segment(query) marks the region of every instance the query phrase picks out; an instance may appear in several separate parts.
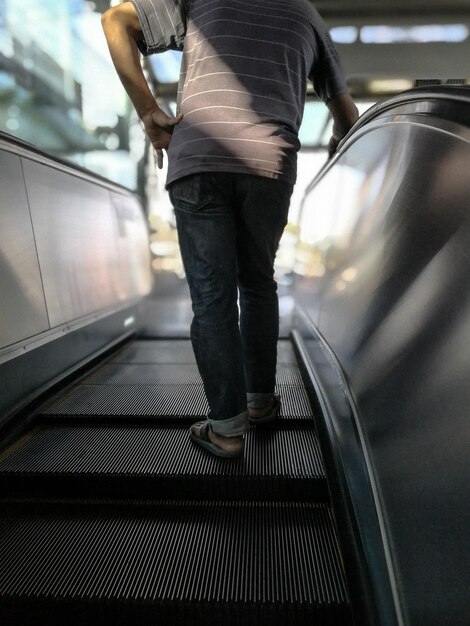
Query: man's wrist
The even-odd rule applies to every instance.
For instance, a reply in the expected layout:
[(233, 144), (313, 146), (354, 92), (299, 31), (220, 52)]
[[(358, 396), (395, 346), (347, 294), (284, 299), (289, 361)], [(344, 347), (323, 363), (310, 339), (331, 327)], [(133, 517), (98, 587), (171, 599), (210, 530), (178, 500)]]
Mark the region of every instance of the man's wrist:
[(160, 107), (159, 107), (157, 102), (154, 99), (153, 103), (149, 103), (145, 108), (143, 107), (137, 110), (138, 115), (140, 119), (144, 124), (146, 120), (146, 119), (151, 118), (153, 113), (161, 111)]

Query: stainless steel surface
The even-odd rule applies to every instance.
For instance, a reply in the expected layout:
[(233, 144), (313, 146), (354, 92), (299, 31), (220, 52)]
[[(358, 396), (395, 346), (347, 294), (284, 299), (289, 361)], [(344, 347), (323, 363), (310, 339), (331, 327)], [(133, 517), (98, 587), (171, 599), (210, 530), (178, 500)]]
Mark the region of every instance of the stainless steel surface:
[(0, 150), (0, 302), (0, 349), (16, 342), (49, 329), (45, 302), (25, 189), (20, 157)]
[(105, 188), (112, 190), (120, 189), (126, 193), (129, 193), (127, 187), (121, 187), (117, 184), (88, 170), (70, 162), (48, 154), (37, 147), (14, 136), (0, 130), (0, 150), (21, 156), (33, 161), (37, 162), (62, 172), (70, 174), (77, 178), (96, 184), (96, 183)]
[[(466, 138), (468, 127), (452, 133), (437, 117), (432, 124), (398, 123), (392, 115), (379, 126), (371, 124), (351, 138), (335, 164), (309, 193), (304, 210), (303, 237), (311, 240), (322, 258), (324, 277), (300, 282), (298, 298), (332, 349), (343, 369), (357, 413), (357, 428), (370, 464), (370, 475), (390, 551), (392, 574), (396, 579), (405, 624), (468, 626), (470, 622), (470, 607), (468, 601), (470, 553), (467, 530), (470, 526), (469, 464), (470, 434), (470, 352), (467, 345), (470, 334), (470, 208), (470, 141)], [(466, 106), (470, 123), (470, 97)]]
[(0, 370), (0, 425), (53, 383), (89, 358), (98, 350), (102, 350), (137, 327), (138, 305), (151, 288), (150, 255), (146, 222), (137, 198), (130, 192), (81, 170), (77, 171), (23, 145), (10, 144), (2, 138), (0, 149), (1, 212), (0, 217), (0, 285), (1, 289)]
[[(139, 246), (147, 247), (147, 238), (142, 218), (132, 200), (129, 208), (120, 210), (121, 217), (117, 216), (108, 189), (39, 163), (23, 159), (25, 178), (51, 327), (57, 326), (148, 292), (144, 276), (148, 274), (147, 257), (139, 252)], [(120, 252), (128, 255), (125, 259), (120, 258)]]
[(135, 197), (128, 193), (111, 192), (111, 198), (114, 217), (117, 228), (117, 269), (119, 280), (115, 290), (120, 301), (126, 301), (132, 298), (149, 294), (152, 287), (152, 276), (150, 270), (150, 258), (149, 235), (140, 205)]

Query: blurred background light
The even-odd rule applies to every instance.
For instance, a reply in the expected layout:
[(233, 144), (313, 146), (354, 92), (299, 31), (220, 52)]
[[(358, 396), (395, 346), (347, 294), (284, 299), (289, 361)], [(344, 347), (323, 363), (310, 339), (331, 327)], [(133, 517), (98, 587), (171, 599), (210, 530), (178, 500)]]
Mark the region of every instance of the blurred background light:
[(358, 38), (359, 33), (359, 29), (355, 26), (339, 26), (331, 28), (329, 32), (332, 39), (335, 43), (342, 44), (352, 44), (356, 42)]
[(469, 30), (467, 26), (463, 24), (429, 24), (427, 25), (393, 26), (387, 25), (371, 25), (363, 26), (360, 30), (360, 39), (362, 43), (369, 44), (393, 44), (416, 43), (460, 43), (469, 38)]
[(381, 94), (385, 93), (390, 94), (395, 93), (399, 93), (406, 90), (414, 88), (414, 81), (406, 79), (394, 79), (375, 79), (368, 82), (368, 91), (372, 94)]

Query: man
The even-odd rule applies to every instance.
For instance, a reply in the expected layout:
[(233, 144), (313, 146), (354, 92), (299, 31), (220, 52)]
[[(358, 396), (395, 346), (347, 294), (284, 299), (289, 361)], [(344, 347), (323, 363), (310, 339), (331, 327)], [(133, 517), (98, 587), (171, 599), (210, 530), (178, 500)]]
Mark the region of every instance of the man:
[[(279, 317), (276, 284), (273, 277), (274, 258), (285, 225), (296, 172), (296, 154), (300, 146), (298, 132), (303, 112), (307, 78), (312, 79), (317, 93), (329, 107), (334, 119), (334, 132), (329, 146), (330, 156), (357, 118), (357, 111), (347, 89), (335, 51), (322, 20), (308, 0), (177, 0), (131, 0), (105, 12), (102, 21), (113, 62), (157, 153), (158, 167), (162, 166), (164, 149), (168, 151), (168, 187), (175, 212), (181, 252), (192, 298), (194, 317), (191, 327), (192, 344), (210, 408), (209, 418), (190, 427), (193, 440), (217, 456), (234, 457), (244, 454), (244, 437), (251, 423), (260, 425), (274, 420), (279, 413), (280, 397), (274, 394)], [(144, 78), (138, 51), (145, 55), (170, 49), (184, 49), (176, 118), (171, 118), (160, 110)], [(238, 289), (240, 297), (240, 327), (237, 302)]]

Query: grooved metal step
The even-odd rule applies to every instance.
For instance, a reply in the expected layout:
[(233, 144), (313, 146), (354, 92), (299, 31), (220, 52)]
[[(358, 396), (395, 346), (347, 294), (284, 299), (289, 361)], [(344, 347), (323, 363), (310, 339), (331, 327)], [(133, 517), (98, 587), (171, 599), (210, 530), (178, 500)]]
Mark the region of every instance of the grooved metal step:
[(350, 623), (344, 575), (333, 531), (332, 517), (328, 506), (315, 504), (221, 503), (193, 502), (157, 502), (145, 505), (81, 503), (29, 503), (3, 503), (0, 518), (0, 619), (9, 626), (39, 623), (55, 624), (60, 622), (69, 624), (174, 624), (189, 626), (216, 624), (304, 625), (308, 623), (345, 625)]
[(150, 363), (173, 364), (195, 363), (195, 359), (190, 340), (136, 340), (121, 350), (109, 361), (113, 363)]
[(10, 626), (104, 626), (171, 626), (308, 626), (346, 626), (352, 624), (344, 577), (309, 398), (290, 341), (278, 342), (277, 390), (281, 393), (281, 417), (273, 426), (252, 428), (246, 436), (245, 457), (231, 460), (214, 457), (189, 440), (188, 425), (207, 414), (208, 406), (189, 340), (144, 340), (131, 343), (48, 406), (34, 429), (0, 456), (0, 537), (0, 623)]
[[(190, 421), (207, 415), (209, 410), (202, 386), (194, 385), (189, 386), (177, 385), (119, 385), (110, 383), (105, 385), (79, 385), (71, 389), (43, 411), (43, 415), (107, 416), (114, 418), (138, 416), (144, 417), (185, 418)], [(312, 417), (312, 411), (306, 390), (302, 387), (284, 386), (279, 388), (281, 395), (281, 405), (280, 418), (291, 420), (307, 419)]]
[(50, 427), (34, 432), (10, 453), (6, 452), (0, 462), (0, 491), (4, 496), (29, 495), (56, 497), (67, 496), (72, 493), (77, 497), (101, 497), (192, 498), (196, 492), (199, 497), (209, 499), (229, 499), (316, 500), (327, 501), (328, 494), (318, 442), (313, 428), (299, 429), (254, 429), (247, 434), (244, 458), (230, 460), (214, 457), (192, 442), (186, 428), (112, 427)]
[[(159, 364), (151, 363), (147, 364), (109, 363), (104, 365), (82, 381), (82, 384), (91, 384), (140, 385), (144, 384), (159, 385), (202, 385), (202, 381), (199, 373), (196, 364)], [(278, 386), (290, 385), (297, 386), (303, 386), (302, 378), (298, 367), (294, 365), (278, 365), (276, 378)]]
[[(137, 340), (130, 345), (125, 347), (114, 356), (110, 362), (117, 363), (139, 363), (143, 364), (150, 363), (178, 364), (187, 363), (194, 363), (195, 359), (190, 340)], [(277, 360), (278, 364), (289, 364), (296, 365), (297, 361), (291, 341), (278, 341)]]

